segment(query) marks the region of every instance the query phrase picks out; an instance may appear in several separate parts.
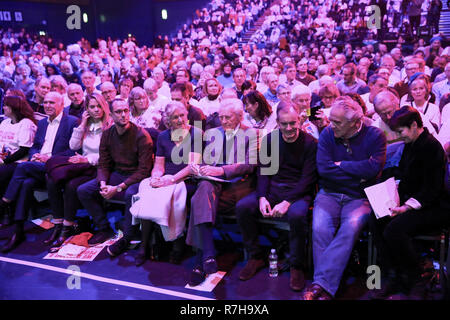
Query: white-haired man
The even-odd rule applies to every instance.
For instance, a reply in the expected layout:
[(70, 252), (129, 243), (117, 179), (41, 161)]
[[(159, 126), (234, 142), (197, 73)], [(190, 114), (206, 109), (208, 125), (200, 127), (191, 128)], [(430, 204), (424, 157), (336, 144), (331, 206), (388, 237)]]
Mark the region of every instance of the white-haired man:
[(166, 106), (170, 101), (170, 99), (169, 99), (163, 95), (159, 94), (158, 85), (156, 81), (152, 78), (149, 78), (144, 81), (144, 89), (146, 92), (149, 99), (149, 106), (152, 110), (157, 111), (162, 113)]
[(304, 293), (304, 300), (330, 300), (337, 292), (341, 279), (354, 245), (362, 229), (366, 225), (371, 209), (369, 202), (365, 196), (363, 188), (372, 185), (380, 174), (386, 159), (386, 137), (380, 129), (366, 126), (363, 122), (363, 113), (360, 105), (349, 97), (340, 97), (333, 103), (330, 115), (331, 125), (324, 129), (320, 135), (317, 153), (317, 166), (321, 188), (315, 199), (313, 215), (312, 236), (314, 267), (314, 277), (312, 286)]
[(162, 68), (158, 67), (154, 67), (152, 74), (152, 77), (156, 82), (158, 86), (158, 90), (157, 93), (170, 99), (171, 96), (169, 84), (165, 81), (165, 74)]
[[(206, 132), (207, 137), (214, 137), (205, 149), (203, 160), (204, 164), (198, 170), (199, 176), (209, 176), (229, 180), (233, 183), (227, 183), (205, 180), (200, 182), (196, 191), (191, 200), (191, 210), (186, 242), (196, 248), (197, 254), (195, 266), (190, 275), (189, 283), (192, 287), (204, 281), (206, 274), (217, 273), (217, 264), (215, 258), (215, 250), (213, 240), (213, 228), (217, 212), (233, 209), (238, 201), (252, 191), (251, 184), (251, 174), (254, 170), (256, 163), (251, 165), (249, 155), (254, 149), (250, 150), (251, 142), (246, 136), (246, 132), (249, 128), (242, 123), (244, 111), (242, 100), (234, 98), (223, 100), (219, 111), (220, 127), (211, 129)], [(215, 151), (209, 149), (213, 145)], [(208, 149), (212, 154), (207, 153)]]
[(275, 73), (274, 68), (270, 66), (266, 66), (262, 68), (260, 72), (260, 77), (258, 82), (257, 83), (256, 90), (262, 93), (265, 93), (269, 87), (267, 82), (268, 80), (268, 75), (274, 73)]

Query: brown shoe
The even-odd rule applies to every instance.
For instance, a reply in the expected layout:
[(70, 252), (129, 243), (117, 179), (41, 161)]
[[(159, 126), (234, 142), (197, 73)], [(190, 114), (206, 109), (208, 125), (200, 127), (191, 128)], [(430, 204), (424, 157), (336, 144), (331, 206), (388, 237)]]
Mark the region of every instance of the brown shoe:
[(245, 266), (241, 271), (239, 277), (239, 279), (245, 281), (251, 279), (259, 270), (265, 266), (265, 264), (264, 260), (260, 259), (250, 259)]
[(293, 267), (291, 267), (290, 270), (290, 288), (294, 291), (300, 291), (304, 288), (305, 284), (305, 277), (303, 272), (301, 269), (297, 269)]
[(303, 300), (331, 300), (331, 295), (326, 292), (321, 286), (317, 284), (313, 284), (304, 294), (303, 296)]

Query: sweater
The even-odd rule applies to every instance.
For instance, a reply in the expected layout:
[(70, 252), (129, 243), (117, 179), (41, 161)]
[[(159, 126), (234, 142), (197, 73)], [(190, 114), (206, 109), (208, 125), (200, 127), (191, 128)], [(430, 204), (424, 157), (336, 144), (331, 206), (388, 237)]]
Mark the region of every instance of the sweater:
[[(320, 186), (329, 192), (340, 193), (357, 198), (365, 198), (364, 188), (376, 183), (386, 160), (386, 137), (381, 130), (372, 126), (369, 127), (363, 124), (360, 131), (352, 137), (348, 139), (348, 147), (345, 146), (343, 140), (335, 137), (332, 129), (330, 125), (322, 131), (319, 137), (317, 156), (317, 166), (320, 178), (319, 181)], [(342, 162), (337, 166), (335, 162)]]
[(153, 165), (152, 154), (152, 140), (149, 134), (143, 129), (130, 122), (130, 127), (121, 135), (118, 134), (115, 125), (104, 131), (101, 137), (99, 151), (100, 155), (99, 159), (97, 175), (97, 181), (108, 181), (112, 172), (117, 172), (128, 177), (124, 182), (128, 186), (139, 182), (145, 178), (149, 177)]

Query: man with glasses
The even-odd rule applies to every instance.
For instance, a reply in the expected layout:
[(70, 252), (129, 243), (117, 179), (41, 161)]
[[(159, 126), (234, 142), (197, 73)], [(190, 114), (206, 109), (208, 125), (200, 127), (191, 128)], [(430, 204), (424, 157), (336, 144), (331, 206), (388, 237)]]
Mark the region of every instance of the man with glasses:
[(100, 87), (101, 88), (101, 92), (103, 96), (109, 105), (117, 96), (117, 91), (113, 83), (108, 81), (103, 83), (102, 83)]
[(368, 84), (370, 90), (369, 92), (362, 95), (361, 96), (361, 97), (365, 103), (367, 109), (366, 114), (367, 117), (371, 117), (373, 116), (375, 112), (373, 102), (376, 95), (382, 90), (388, 87), (388, 80), (382, 76), (377, 74), (373, 74), (369, 79)]
[(359, 104), (346, 95), (336, 99), (332, 106), (329, 120), (332, 124), (321, 132), (318, 144), (317, 157), (317, 166), (321, 188), (315, 200), (314, 205), (312, 229), (312, 236), (314, 267), (314, 277), (312, 286), (304, 293), (304, 300), (329, 300), (335, 296), (355, 242), (366, 223), (372, 209), (364, 193), (364, 188), (375, 183), (383, 168), (386, 158), (386, 137), (380, 129), (366, 126), (363, 122), (363, 111)]
[(409, 80), (415, 73), (420, 72), (420, 67), (419, 62), (417, 59), (413, 58), (409, 60), (408, 60), (405, 66), (405, 68), (406, 78), (403, 80), (398, 82), (394, 85), (394, 89), (396, 90), (399, 95), (400, 98), (409, 93), (409, 85), (408, 87)]
[(260, 165), (257, 169), (257, 183), (256, 190), (238, 202), (236, 206), (236, 217), (243, 236), (243, 243), (250, 254), (250, 258), (238, 277), (244, 281), (251, 279), (265, 264), (265, 257), (264, 252), (259, 242), (258, 219), (262, 217), (270, 219), (280, 219), (288, 222), (290, 226), (289, 239), (290, 288), (295, 291), (303, 290), (305, 283), (304, 273), (306, 265), (305, 243), (308, 225), (307, 220), (308, 209), (311, 204), (317, 178), (315, 164), (316, 160), (317, 140), (301, 130), (301, 121), (298, 111), (290, 101), (283, 101), (278, 105), (277, 114), (277, 122), (279, 130), (273, 131), (266, 136), (262, 145), (273, 153), (271, 139), (276, 139), (280, 161), (278, 169), (274, 174), (268, 175), (264, 173), (263, 168), (270, 165)]
[(441, 98), (446, 94), (450, 92), (450, 62), (446, 64), (444, 71), (446, 78), (445, 80), (435, 83), (432, 88), (432, 92), (433, 92), (436, 98), (435, 104), (439, 106)]
[[(95, 225), (99, 231), (88, 241), (88, 245), (96, 245), (105, 241), (112, 237), (114, 233), (107, 218), (106, 212), (102, 205), (103, 199), (110, 199), (125, 200), (126, 204), (125, 210), (129, 211), (132, 196), (138, 192), (139, 182), (149, 176), (153, 164), (152, 155), (152, 140), (147, 131), (130, 122), (130, 110), (127, 102), (123, 99), (117, 97), (110, 105), (110, 114), (114, 122), (112, 127), (103, 132), (99, 149), (99, 161), (96, 179), (87, 182), (79, 187), (77, 191), (80, 201), (89, 214), (93, 217)], [(124, 236), (131, 237), (134, 233), (131, 221), (131, 214), (125, 214), (124, 229)]]

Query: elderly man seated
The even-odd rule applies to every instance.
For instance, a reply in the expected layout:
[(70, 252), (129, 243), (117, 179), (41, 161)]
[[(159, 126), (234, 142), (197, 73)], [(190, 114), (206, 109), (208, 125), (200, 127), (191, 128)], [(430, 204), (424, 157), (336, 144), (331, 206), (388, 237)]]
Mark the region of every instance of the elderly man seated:
[(256, 131), (253, 135), (253, 139), (249, 138), (252, 132), (245, 132), (253, 130), (242, 124), (244, 110), (242, 101), (238, 99), (226, 99), (221, 102), (219, 117), (222, 127), (210, 129), (205, 133), (207, 144), (203, 153), (203, 165), (196, 169), (197, 177), (209, 177), (222, 179), (228, 182), (223, 182), (206, 179), (200, 182), (194, 195), (191, 200), (191, 209), (186, 242), (197, 250), (196, 265), (190, 274), (189, 285), (194, 286), (203, 282), (207, 274), (216, 273), (218, 268), (215, 258), (215, 250), (213, 240), (213, 226), (218, 212), (232, 209), (239, 200), (251, 192), (251, 179), (256, 163), (256, 156), (251, 162), (250, 156), (256, 152)]
[[(386, 136), (387, 142), (387, 160), (385, 166), (385, 168), (391, 167), (397, 165), (400, 159), (404, 144), (399, 137), (397, 133), (390, 128), (388, 124), (392, 116), (400, 107), (400, 101), (394, 90), (384, 89), (377, 94), (374, 99), (374, 109), (379, 118), (374, 121), (372, 125), (382, 130)], [(434, 137), (438, 137), (433, 125), (425, 118), (425, 117), (421, 116), (424, 125)]]
[(314, 202), (312, 233), (314, 272), (313, 284), (304, 294), (304, 300), (328, 300), (335, 296), (354, 244), (366, 223), (371, 210), (370, 205), (364, 193), (364, 188), (375, 183), (383, 168), (386, 157), (386, 137), (380, 129), (370, 126), (366, 126), (363, 122), (363, 112), (361, 106), (349, 97), (345, 96), (339, 98), (333, 103), (330, 115), (331, 125), (324, 129), (320, 135), (317, 153), (317, 166), (321, 188)]
[[(316, 172), (316, 159), (317, 141), (311, 136), (301, 130), (301, 120), (297, 110), (291, 102), (282, 102), (278, 105), (277, 114), (277, 121), (279, 129), (270, 133), (262, 142), (262, 148), (266, 148), (272, 161), (279, 161), (278, 170), (271, 172), (264, 171), (270, 164), (259, 166), (257, 172), (257, 190), (239, 201), (236, 207), (237, 218), (243, 237), (243, 241), (250, 254), (250, 259), (239, 275), (240, 280), (250, 280), (265, 263), (264, 255), (258, 239), (258, 220), (261, 216), (265, 218), (286, 219), (289, 223), (290, 229), (289, 233), (290, 255), (290, 286), (292, 290), (299, 291), (303, 289), (305, 282), (304, 273), (305, 263), (305, 237), (307, 230), (307, 212), (312, 200), (315, 184), (317, 179)], [(277, 147), (271, 148), (273, 138)]]

